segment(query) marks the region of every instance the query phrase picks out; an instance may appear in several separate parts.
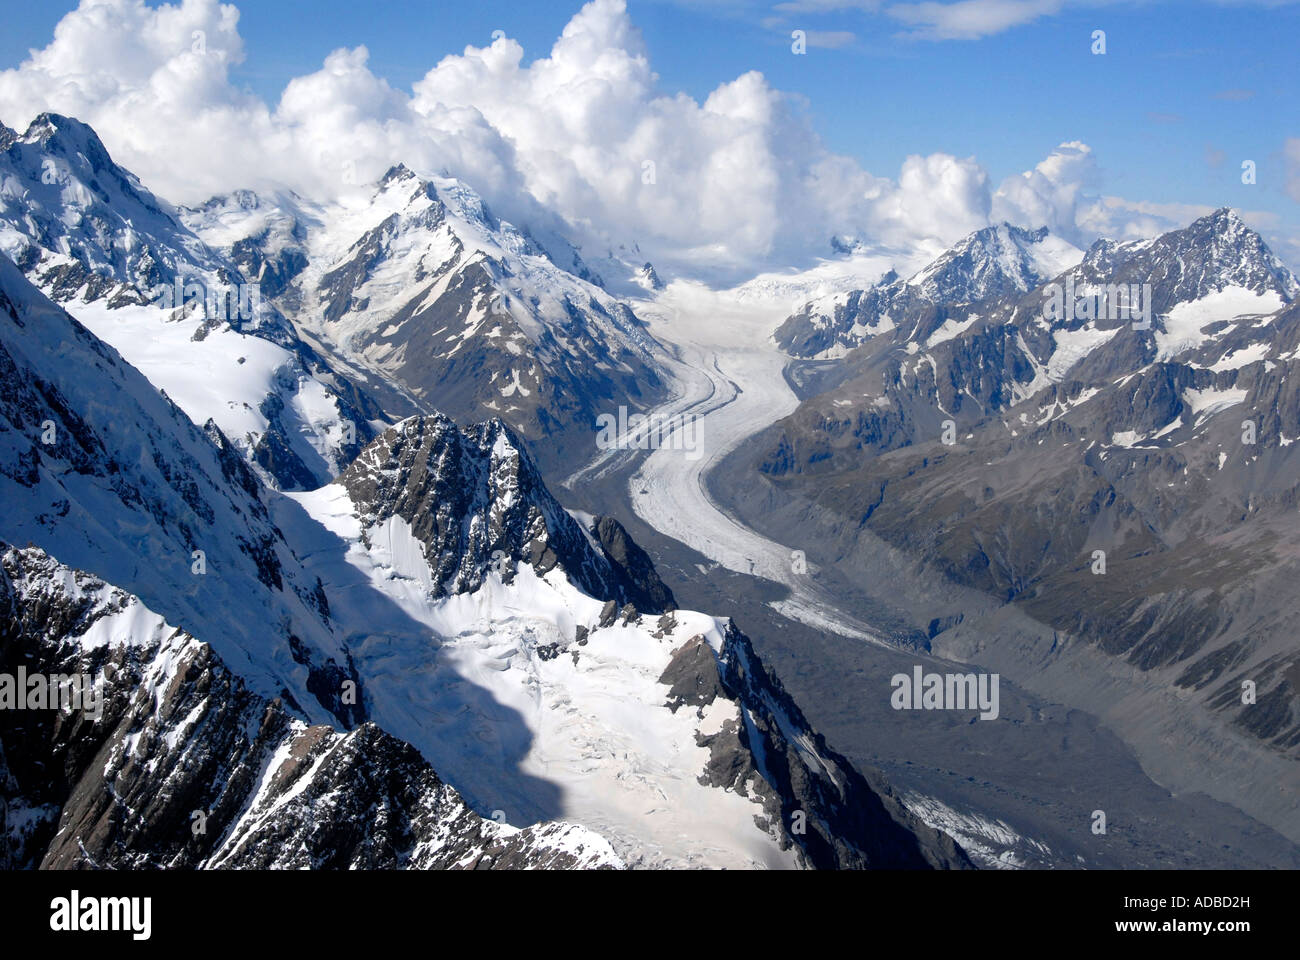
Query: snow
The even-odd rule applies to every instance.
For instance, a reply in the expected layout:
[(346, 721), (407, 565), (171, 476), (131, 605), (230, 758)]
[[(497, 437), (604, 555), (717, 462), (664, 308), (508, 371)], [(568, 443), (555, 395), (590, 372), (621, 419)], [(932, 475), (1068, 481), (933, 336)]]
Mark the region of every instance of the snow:
[[(239, 485), (226, 482), (216, 449), (183, 412), (165, 400), (146, 379), (32, 288), (12, 264), (0, 259), (0, 288), (17, 308), (24, 324), (6, 324), (0, 330), (4, 348), (17, 364), (58, 392), (100, 447), (88, 446), (86, 458), (73, 466), (65, 444), (41, 451), (42, 468), (33, 486), (12, 485), (1, 519), (0, 537), (12, 543), (38, 542), (58, 561), (95, 574), (140, 597), (143, 605), (207, 642), (228, 662), (237, 665), (252, 690), (271, 698), (290, 688), (313, 721), (328, 716), (304, 688), (306, 670), (294, 663), (279, 631), (291, 628), (315, 658), (342, 658), (344, 653), (320, 617), (301, 600), (306, 586), (295, 558), (262, 516), (259, 499)], [(8, 423), (0, 433), (0, 462), (8, 464), (31, 448), (32, 436)], [(282, 590), (268, 587), (246, 545), (263, 543), (278, 566)], [(117, 640), (116, 628), (136, 634), (145, 626), (133, 622), (99, 624), (87, 641), (95, 645)], [(193, 573), (191, 552), (196, 545), (206, 553), (206, 576)], [(50, 409), (61, 430), (70, 429), (61, 411)], [(41, 520), (51, 514), (64, 519), (51, 527)]]
[(1183, 392), (1183, 402), (1192, 410), (1197, 424), (1229, 407), (1243, 403), (1249, 392), (1241, 388), (1229, 388), (1221, 389), (1209, 388), (1198, 390), (1189, 388)]
[[(1047, 277), (1055, 276), (1078, 264), (1083, 258), (1083, 251), (1061, 238), (1048, 233), (1038, 242), (1013, 234), (1010, 224), (1003, 224), (971, 234), (906, 281), (906, 285), (921, 288), (929, 297), (957, 302), (983, 299), (991, 288), (989, 281), (1000, 277), (1022, 291), (1027, 291)], [(943, 289), (942, 274), (957, 259), (970, 259), (974, 265), (970, 286), (961, 290)], [(962, 283), (966, 282), (963, 269)]]
[(502, 397), (508, 398), (513, 396), (517, 393), (524, 397), (528, 397), (532, 392), (521, 384), (519, 374), (517, 369), (512, 367), (510, 371), (511, 382), (507, 386), (500, 388), (500, 393)]
[(1208, 368), (1215, 372), (1235, 370), (1263, 360), (1271, 350), (1271, 345), (1266, 342), (1258, 342), (1230, 351)]
[[(491, 218), (479, 197), (460, 181), (443, 177), (420, 178), (406, 170), (378, 187), (361, 188), (331, 204), (299, 203), (295, 211), (304, 227), (307, 267), (298, 278), (304, 306), (294, 318), (299, 325), (337, 347), (352, 361), (388, 369), (401, 362), (401, 351), (388, 342), (370, 342), (376, 330), (399, 339), (406, 322), (436, 308), (447, 309), (446, 295), (456, 298), (466, 295), (452, 284), (465, 278), (477, 288), (450, 332), (443, 329), (455, 355), (476, 335), (499, 340), (505, 329), (491, 318), (508, 319), (519, 330), (504, 341), (504, 349), (520, 357), (529, 349), (545, 363), (553, 357), (587, 363), (590, 358), (570, 336), (575, 310), (582, 317), (581, 336), (590, 337), (611, 356), (635, 352), (650, 361), (655, 347), (635, 324), (625, 319), (618, 302), (610, 293), (557, 266), (540, 246), (512, 224)], [(350, 310), (326, 322), (323, 309), (331, 292), (323, 287), (328, 273), (353, 262), (362, 251), (361, 240), (372, 230), (378, 247), (363, 263), (364, 273), (350, 294), (365, 306)], [(513, 374), (502, 395), (527, 397), (534, 391)], [(478, 272), (486, 274), (489, 286), (480, 290)]]
[(337, 450), (345, 429), (336, 398), (304, 369), (296, 354), (266, 339), (237, 332), (227, 323), (211, 329), (203, 340), (192, 339), (204, 321), (198, 316), (168, 321), (169, 312), (152, 306), (127, 306), (109, 310), (104, 299), (90, 303), (70, 304), (73, 313), (89, 330), (115, 347), (158, 388), (162, 390), (201, 428), (210, 417), (227, 437), (244, 449), (250, 449), (269, 427), (261, 406), (268, 397), (278, 395), (285, 405), (281, 415), (291, 449), (321, 481), (336, 475), (341, 467)]
[(933, 797), (908, 791), (902, 798), (904, 805), (929, 826), (943, 831), (958, 841), (976, 863), (986, 869), (1023, 869), (1029, 866), (1022, 853), (1025, 847), (1045, 857), (1050, 857), (1051, 851), (1047, 845), (1022, 835), (1002, 820), (967, 812), (960, 812)]
[[(721, 648), (724, 623), (701, 613), (677, 611), (678, 628), (663, 640), (650, 636), (651, 627), (617, 625), (592, 631), (585, 646), (573, 644), (577, 625), (594, 626), (603, 604), (575, 589), (557, 568), (544, 578), (522, 564), (508, 586), (494, 573), (473, 593), (434, 598), (422, 547), (401, 518), (393, 518), (363, 532), (345, 488), (333, 483), (315, 492), (288, 494), (277, 506), (278, 519), (307, 550), (306, 567), (321, 577), (334, 600), (331, 611), (351, 650), (373, 719), (387, 731), (413, 744), (481, 815), (503, 810), (507, 822), (518, 825), (559, 818), (588, 827), (607, 838), (620, 858), (633, 866), (792, 867), (796, 861), (752, 821), (761, 808), (744, 796), (698, 783), (710, 753), (696, 744), (696, 733), (716, 730), (736, 709), (720, 701), (700, 720), (690, 707), (671, 713), (664, 704), (669, 688), (658, 681), (674, 650), (694, 636), (704, 636), (716, 652)], [(556, 659), (542, 660), (538, 649), (554, 642), (564, 648)]]
[(1179, 416), (1158, 431), (1152, 435), (1152, 439), (1158, 439), (1182, 427), (1182, 418)]
[(1053, 332), (1055, 349), (1048, 361), (1046, 372), (1048, 379), (1053, 382), (1061, 382), (1071, 369), (1097, 349), (1110, 341), (1119, 331), (1119, 327), (1108, 330), (1098, 330), (1094, 321), (1090, 321), (1076, 330), (1057, 330)]
[(1183, 421), (1180, 415), (1160, 429), (1148, 435), (1144, 435), (1132, 430), (1113, 433), (1110, 445), (1128, 448), (1146, 444), (1172, 433), (1183, 426)]
[(926, 349), (931, 349), (937, 345), (955, 338), (975, 324), (980, 318), (978, 314), (973, 314), (963, 321), (950, 318), (928, 338), (925, 344)]
[(1083, 250), (1061, 237), (1049, 233), (1039, 243), (1028, 245), (1027, 252), (1033, 263), (1036, 271), (1040, 276), (1050, 278), (1058, 276), (1080, 264), (1086, 254)]
[(1194, 301), (1179, 303), (1172, 307), (1162, 319), (1163, 330), (1156, 329), (1157, 360), (1165, 360), (1201, 346), (1212, 337), (1202, 329), (1212, 324), (1250, 315), (1271, 314), (1285, 306), (1281, 295), (1271, 290), (1260, 293), (1241, 287), (1230, 286)]
[[(730, 294), (737, 303), (754, 305), (761, 310), (780, 314), (779, 322), (805, 304), (816, 301), (820, 310), (837, 302), (842, 304), (850, 291), (869, 288), (901, 261), (898, 254), (860, 252), (842, 260), (822, 260), (809, 270), (762, 273), (733, 289)], [(901, 258), (904, 263), (914, 262), (915, 254), (908, 253)]]
[[(784, 615), (813, 626), (880, 643), (872, 630), (835, 612), (836, 606), (811, 576), (793, 574), (791, 560), (794, 547), (773, 542), (733, 520), (710, 498), (702, 479), (709, 467), (753, 434), (793, 411), (799, 402), (782, 375), (786, 359), (766, 334), (785, 317), (786, 304), (738, 296), (736, 291), (716, 291), (698, 283), (675, 280), (653, 301), (635, 305), (653, 336), (671, 347), (677, 396), (655, 412), (666, 416), (687, 412), (696, 418), (699, 456), (665, 445), (648, 453), (628, 485), (634, 512), (656, 530), (686, 545), (728, 569), (785, 584), (792, 590), (789, 597), (774, 606)], [(607, 450), (563, 483), (573, 490), (586, 477), (607, 471), (623, 458), (643, 456), (639, 451)]]
[(122, 278), (127, 266), (139, 266), (139, 253), (147, 246), (157, 266), (169, 275), (184, 271), (212, 276), (218, 261), (196, 236), (176, 222), (167, 203), (148, 192), (130, 172), (118, 167), (113, 170), (93, 168), (87, 156), (100, 152), (90, 145), (96, 134), (79, 121), (63, 118), (31, 129), (0, 156), (0, 247), (11, 257), (32, 242), (66, 261), (83, 259), (91, 269)]

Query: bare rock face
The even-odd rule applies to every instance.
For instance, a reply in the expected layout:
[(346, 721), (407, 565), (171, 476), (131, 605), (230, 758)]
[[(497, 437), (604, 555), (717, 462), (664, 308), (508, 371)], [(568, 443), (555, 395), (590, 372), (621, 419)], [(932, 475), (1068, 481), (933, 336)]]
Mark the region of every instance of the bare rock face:
[(492, 570), (509, 582), (518, 563), (526, 563), (542, 576), (559, 566), (576, 586), (593, 597), (634, 604), (644, 612), (661, 612), (675, 606), (671, 593), (659, 578), (649, 558), (612, 518), (598, 518), (590, 535), (548, 492), (538, 468), (511, 429), (497, 419), (463, 429), (444, 416), (413, 417), (391, 428), (366, 448), (339, 478), (368, 527), (395, 516), (406, 521), (426, 552), (436, 592), (450, 594), (473, 591)]
[(659, 577), (649, 556), (635, 543), (616, 519), (608, 516), (600, 516), (594, 522), (591, 531), (598, 541), (605, 556), (620, 574), (631, 602), (642, 612), (670, 611), (677, 606), (672, 593)]

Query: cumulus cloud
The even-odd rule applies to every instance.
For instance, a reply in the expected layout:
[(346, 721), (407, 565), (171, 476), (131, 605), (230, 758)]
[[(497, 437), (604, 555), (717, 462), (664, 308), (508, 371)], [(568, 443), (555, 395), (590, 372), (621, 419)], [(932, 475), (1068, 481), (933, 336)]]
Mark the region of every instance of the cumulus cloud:
[(1020, 224), (1046, 225), (1054, 232), (1078, 244), (1086, 241), (1079, 224), (1080, 204), (1086, 190), (1096, 185), (1099, 178), (1093, 151), (1084, 143), (1073, 141), (1061, 144), (1032, 170), (1007, 178), (999, 187), (993, 202), (994, 218)]
[[(282, 186), (326, 200), (373, 181), (397, 161), (426, 174), (446, 172), (464, 179), (503, 215), (526, 224), (557, 215), (590, 254), (633, 242), (664, 267), (738, 278), (764, 267), (802, 264), (829, 251), (831, 237), (857, 237), (875, 246), (912, 251), (947, 245), (994, 219), (1049, 226), (1073, 240), (1104, 217), (1082, 200), (1095, 174), (1090, 150), (1083, 144), (1064, 144), (1030, 172), (1008, 179), (993, 193), (987, 174), (974, 159), (942, 154), (908, 157), (895, 178), (876, 176), (821, 144), (799, 99), (776, 90), (756, 71), (722, 83), (702, 101), (661, 90), (639, 33), (620, 0), (592, 0), (574, 16), (548, 54), (525, 65), (523, 47), (508, 37), (441, 58), (409, 91), (396, 89), (371, 69), (365, 47), (335, 50), (314, 73), (292, 79), (273, 106), (231, 83), (230, 69), (244, 60), (236, 7), (208, 0), (149, 7), (141, 0), (86, 0), (57, 25), (52, 42), (15, 69), (0, 72), (0, 119), (20, 127), (41, 111), (63, 112), (92, 124), (116, 158), (165, 198), (191, 204), (239, 187)], [(1130, 211), (1134, 224), (1148, 214)]]
[(910, 240), (933, 240), (945, 245), (989, 223), (990, 203), (988, 174), (971, 158), (960, 159), (946, 154), (933, 154), (928, 156), (912, 155), (905, 160), (898, 181), (879, 180), (866, 191), (866, 230), (891, 245), (904, 245)]
[(237, 187), (282, 184), (310, 195), (332, 196), (354, 181), (376, 178), (397, 159), (431, 169), (456, 167), (472, 171), (492, 189), (516, 186), (512, 147), (474, 112), (441, 111), (428, 123), (413, 110), (410, 96), (394, 89), (368, 69), (366, 47), (334, 51), (317, 72), (291, 81), (275, 109), (230, 82), (229, 70), (244, 59), (236, 7), (211, 0), (193, 0), (152, 8), (140, 0), (86, 0), (57, 24), (52, 42), (16, 68), (0, 72), (0, 119), (20, 128), (40, 112), (51, 111), (79, 118), (96, 129), (116, 159), (163, 196), (181, 202), (196, 202)]

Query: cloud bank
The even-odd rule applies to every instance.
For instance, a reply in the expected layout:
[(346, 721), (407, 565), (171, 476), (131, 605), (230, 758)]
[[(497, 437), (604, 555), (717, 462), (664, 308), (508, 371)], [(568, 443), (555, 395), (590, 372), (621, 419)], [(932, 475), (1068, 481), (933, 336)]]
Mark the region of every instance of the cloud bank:
[(1031, 226), (1045, 225), (1078, 244), (1103, 231), (1116, 236), (1164, 228), (1160, 212), (1085, 194), (1096, 179), (1095, 161), (1085, 143), (1063, 143), (1034, 168), (994, 186), (976, 160), (942, 153), (908, 157), (896, 177), (877, 177), (822, 145), (798, 99), (773, 89), (758, 71), (721, 84), (702, 101), (662, 91), (623, 0), (592, 0), (573, 17), (547, 56), (525, 64), (523, 47), (506, 36), (443, 58), (409, 91), (395, 89), (370, 68), (365, 47), (335, 50), (316, 72), (291, 80), (274, 106), (234, 85), (229, 71), (245, 57), (235, 6), (205, 0), (149, 8), (141, 0), (86, 0), (57, 24), (52, 42), (16, 68), (0, 72), (0, 120), (20, 128), (41, 111), (64, 113), (93, 125), (117, 159), (163, 197), (188, 204), (237, 188), (287, 187), (305, 196), (328, 199), (372, 181), (399, 160), (422, 173), (450, 173), (477, 189), (503, 215), (526, 222), (546, 209), (565, 219), (588, 255), (633, 243), (667, 269), (741, 278), (772, 266), (799, 265), (829, 254), (831, 237), (852, 238), (879, 249), (939, 249), (995, 219)]

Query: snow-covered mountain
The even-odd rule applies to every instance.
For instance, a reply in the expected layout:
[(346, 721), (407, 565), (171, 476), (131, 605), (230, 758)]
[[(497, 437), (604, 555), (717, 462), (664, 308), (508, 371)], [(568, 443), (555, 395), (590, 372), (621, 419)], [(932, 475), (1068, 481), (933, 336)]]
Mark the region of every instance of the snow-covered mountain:
[[(6, 504), (0, 537), (28, 549), (5, 548), (0, 584), (4, 673), (91, 674), (100, 693), (102, 717), (0, 710), (0, 783), (4, 783), (6, 863), (13, 867), (338, 866), (620, 866), (602, 839), (572, 825), (546, 823), (523, 831), (474, 816), (414, 751), (364, 720), (364, 688), (329, 614), (329, 600), (319, 580), (309, 578), (267, 510), (272, 497), (212, 423), (201, 430), (120, 356), (28, 284), (10, 261), (0, 257), (0, 484)], [(195, 811), (212, 824), (201, 834), (192, 830)]]
[[(1138, 676), (1084, 703), (1117, 719), (1140, 713), (1161, 730), (1193, 730), (1200, 745), (1252, 741), (1246, 752), (1230, 754), (1260, 776), (1234, 776), (1231, 800), (1274, 826), (1283, 825), (1297, 792), (1270, 788), (1295, 761), (1300, 734), (1300, 687), (1295, 676), (1295, 608), (1286, 585), (1299, 573), (1288, 545), (1297, 537), (1300, 353), (1296, 280), (1234, 211), (1224, 209), (1149, 241), (1095, 243), (1078, 263), (1026, 291), (1018, 288), (969, 304), (931, 303), (910, 308), (913, 323), (875, 331), (835, 364), (822, 364), (816, 389), (745, 454), (748, 468), (768, 480), (762, 507), (775, 515), (774, 502), (798, 504), (801, 529), (826, 534), (818, 549), (848, 553), (864, 529), (944, 581), (977, 590), (1002, 605), (994, 623), (959, 617), (932, 625), (931, 640), (993, 663), (1025, 656), (1027, 627), (1010, 627), (1011, 609), (1040, 625), (1052, 650), (1084, 642)], [(1242, 701), (1246, 681), (1258, 692), (1258, 703)], [(1152, 705), (1162, 695), (1171, 707), (1157, 717)], [(1094, 696), (1065, 687), (1054, 695)]]
[(351, 722), (361, 715), (339, 700), (338, 681), (350, 675), (346, 650), (331, 628), (320, 586), (303, 568), (271, 518), (265, 488), (222, 432), (211, 421), (201, 428), (115, 351), (33, 287), (7, 258), (0, 257), (0, 478), (6, 508), (0, 521), (0, 539), (13, 544), (35, 544), (63, 563), (94, 574), (140, 598), (151, 609), (213, 645), (219, 655), (240, 668), (251, 689), (267, 697), (290, 696), (307, 720)]
[[(442, 416), (408, 418), (376, 438), (336, 481), (312, 492), (280, 493), (262, 483), (213, 423), (200, 429), (136, 370), (0, 258), (0, 491), (8, 507), (0, 521), (3, 549), (4, 671), (87, 672), (104, 693), (101, 719), (48, 714), (32, 729), (19, 711), (0, 711), (0, 777), (7, 809), (18, 812), (6, 832), (10, 862), (56, 866), (617, 866), (622, 865), (967, 867), (962, 849), (907, 811), (885, 784), (866, 778), (823, 742), (730, 620), (678, 609), (647, 557), (612, 518), (578, 518), (558, 506), (518, 438), (499, 420), (462, 430)], [(52, 753), (62, 759), (57, 777), (40, 768)], [(203, 813), (208, 833), (193, 833), (193, 812)]]
[(0, 247), (44, 293), (61, 303), (175, 399), (198, 425), (213, 420), (264, 478), (289, 489), (314, 487), (335, 476), (386, 419), (379, 402), (370, 396), (366, 377), (342, 364), (332, 364), (300, 338), (268, 298), (276, 283), (273, 271), (246, 272), (234, 259), (210, 246), (181, 221), (179, 211), (144, 188), (132, 174), (114, 163), (94, 131), (77, 120), (43, 113), (20, 135), (8, 130), (0, 140)]
[(281, 700), (258, 695), (206, 644), (170, 624), (135, 597), (88, 574), (61, 565), (37, 548), (18, 549), (0, 546), (0, 609), (4, 615), (4, 670), (21, 663), (32, 673), (86, 673), (98, 689), (100, 716), (48, 711), (0, 713), (0, 769), (3, 773), (4, 829), (0, 863), (5, 869), (236, 869), (382, 869), (595, 868), (623, 866), (602, 838), (574, 824), (546, 823), (520, 829), (475, 815), (414, 750), (367, 722), (344, 732), (325, 725), (307, 725)]
[(625, 302), (606, 292), (575, 250), (551, 234), (544, 245), (525, 229), (497, 218), (473, 190), (457, 179), (423, 178), (398, 164), (369, 191), (336, 203), (316, 204), (297, 197), (251, 198), (247, 194), (215, 200), (185, 217), (195, 231), (253, 270), (274, 276), (272, 299), (308, 337), (394, 381), (424, 404), (462, 421), (500, 416), (552, 460), (591, 452), (596, 417), (622, 405), (642, 410), (666, 394), (663, 352)]
[[(581, 522), (554, 502), (517, 438), (499, 421), (463, 429), (438, 416), (405, 420), (377, 439), (334, 484), (291, 497), (317, 526), (310, 533), (303, 516), (283, 524), (305, 546), (307, 562), (334, 598), (331, 611), (366, 682), (368, 714), (380, 725), (414, 745), (481, 811), (499, 810), (506, 822), (524, 824), (560, 816), (600, 832), (624, 862), (640, 866), (798, 866), (961, 865), (964, 855), (908, 815), (884, 786), (870, 784), (821, 740), (731, 621), (677, 608), (645, 556), (610, 517)], [(356, 603), (366, 585), (392, 600), (402, 615), (381, 621), (372, 602)], [(342, 541), (345, 552), (323, 546)]]
[[(147, 303), (154, 288), (172, 284), (178, 276), (210, 283), (235, 281), (226, 264), (175, 218), (169, 206), (147, 190), (134, 175), (115, 164), (93, 129), (75, 119), (43, 113), (20, 135), (0, 125), (0, 249), (57, 301), (106, 299), (114, 305)], [(264, 315), (249, 320), (266, 323)]]
[[(5, 128), (0, 137), (0, 247), (36, 285), (118, 350), (180, 404), (196, 423), (216, 422), (264, 480), (284, 489), (311, 489), (335, 477), (377, 431), (402, 416), (439, 410), (463, 421), (500, 417), (536, 445), (548, 465), (591, 454), (597, 417), (621, 408), (644, 411), (668, 396), (665, 355), (625, 300), (613, 295), (547, 216), (527, 227), (498, 219), (469, 185), (446, 177), (421, 178), (399, 163), (379, 182), (336, 201), (318, 202), (286, 192), (262, 196), (241, 190), (192, 208), (177, 208), (152, 193), (112, 159), (92, 129), (68, 117), (43, 113), (21, 135)], [(641, 294), (661, 283), (651, 267), (626, 264), (612, 255), (604, 261), (623, 292)]]
[[(963, 242), (960, 257), (942, 257), (915, 278), (914, 290), (928, 289), (935, 299), (908, 293), (906, 313), (872, 313), (879, 320), (868, 330), (855, 321), (857, 347), (821, 376), (817, 396), (808, 397), (791, 422), (809, 425), (808, 436), (820, 449), (868, 450), (889, 449), (938, 437), (945, 419), (962, 426), (1008, 411), (1058, 384), (1078, 380), (1100, 391), (1161, 361), (1189, 362), (1193, 351), (1213, 353), (1218, 342), (1250, 346), (1252, 358), (1273, 337), (1274, 327), (1264, 321), (1245, 325), (1239, 317), (1272, 315), (1294, 300), (1300, 289), (1295, 278), (1235, 212), (1225, 209), (1158, 238), (1121, 244), (1100, 240), (1076, 264), (1026, 290), (1024, 273), (1016, 281), (1002, 280), (1005, 292), (979, 300), (947, 300), (953, 284), (933, 282), (952, 271), (937, 267), (965, 261), (971, 246)], [(902, 297), (898, 280), (865, 292), (857, 304)], [(810, 451), (810, 456), (777, 454), (781, 462), (821, 462), (825, 458)]]
[(948, 336), (954, 331), (936, 322), (936, 307), (972, 303), (1029, 291), (1078, 262), (1084, 254), (1067, 242), (1050, 234), (1045, 227), (1032, 232), (1004, 223), (974, 232), (905, 281), (892, 270), (869, 288), (836, 293), (807, 302), (780, 326), (774, 336), (779, 346), (793, 356), (808, 358), (834, 358), (875, 336), (897, 330), (901, 338), (916, 342)]

